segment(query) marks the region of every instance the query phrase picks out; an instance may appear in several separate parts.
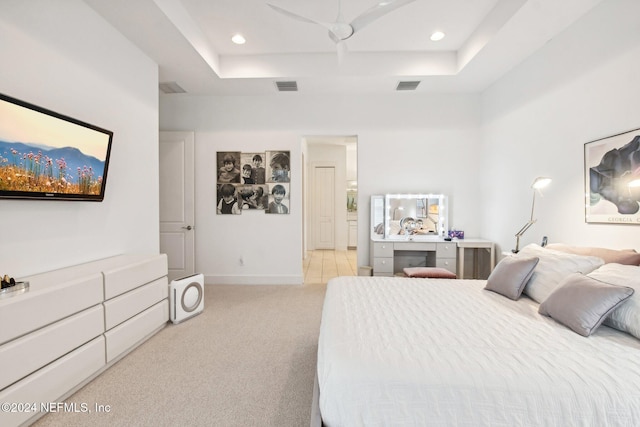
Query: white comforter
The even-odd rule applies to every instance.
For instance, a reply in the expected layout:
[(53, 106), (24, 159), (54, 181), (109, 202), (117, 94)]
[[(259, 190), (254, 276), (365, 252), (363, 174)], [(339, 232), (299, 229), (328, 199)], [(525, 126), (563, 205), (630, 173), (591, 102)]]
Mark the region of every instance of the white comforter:
[(516, 302), (482, 289), (486, 282), (476, 280), (418, 279), (378, 277), (340, 277), (329, 282), (323, 310), (318, 349), (318, 379), (320, 391), (320, 409), (325, 426), (560, 426), (640, 426), (640, 340), (603, 325), (588, 339), (537, 313), (538, 304), (524, 297)]

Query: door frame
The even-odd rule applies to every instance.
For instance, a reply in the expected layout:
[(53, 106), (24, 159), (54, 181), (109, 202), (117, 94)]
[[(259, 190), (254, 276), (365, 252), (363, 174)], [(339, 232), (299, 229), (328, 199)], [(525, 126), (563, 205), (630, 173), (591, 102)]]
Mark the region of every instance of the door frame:
[[(185, 213), (182, 221), (160, 221), (160, 240), (162, 243), (162, 234), (166, 233), (179, 234), (185, 246), (183, 252), (184, 260), (181, 264), (181, 269), (172, 269), (172, 260), (168, 258), (169, 266), (169, 280), (194, 274), (195, 272), (195, 132), (191, 131), (159, 131), (159, 144), (171, 142), (177, 142), (184, 141), (184, 162), (183, 169), (184, 173), (183, 177), (184, 187), (184, 209)], [(158, 172), (162, 175), (162, 169)]]

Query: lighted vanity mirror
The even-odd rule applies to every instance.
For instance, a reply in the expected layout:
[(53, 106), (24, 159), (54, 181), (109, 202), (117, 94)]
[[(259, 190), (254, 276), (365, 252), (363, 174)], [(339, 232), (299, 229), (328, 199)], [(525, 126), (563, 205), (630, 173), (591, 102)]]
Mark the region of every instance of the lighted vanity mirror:
[(427, 240), (437, 237), (444, 237), (448, 227), (447, 197), (441, 194), (388, 194), (384, 196), (372, 196), (371, 206), (372, 234), (372, 239)]

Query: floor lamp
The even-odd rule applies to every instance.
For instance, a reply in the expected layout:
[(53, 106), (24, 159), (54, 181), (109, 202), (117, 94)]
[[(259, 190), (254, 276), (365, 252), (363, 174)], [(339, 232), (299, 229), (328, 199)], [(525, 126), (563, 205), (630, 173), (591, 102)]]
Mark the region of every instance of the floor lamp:
[(514, 250), (511, 251), (514, 253), (519, 253), (519, 248), (520, 238), (536, 221), (534, 218), (534, 211), (535, 205), (536, 193), (546, 186), (552, 181), (551, 178), (545, 177), (537, 177), (533, 182), (531, 186), (533, 190), (533, 198), (531, 210), (531, 216), (529, 221), (515, 234), (516, 240), (516, 245)]

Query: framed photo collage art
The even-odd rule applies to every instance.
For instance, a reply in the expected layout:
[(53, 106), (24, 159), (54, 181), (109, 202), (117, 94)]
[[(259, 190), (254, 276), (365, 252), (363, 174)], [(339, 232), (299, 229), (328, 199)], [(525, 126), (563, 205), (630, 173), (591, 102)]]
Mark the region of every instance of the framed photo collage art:
[(250, 211), (259, 211), (269, 214), (289, 214), (290, 198), (290, 151), (271, 151), (247, 153), (232, 151), (217, 152), (216, 158), (217, 172), (217, 193), (216, 208), (217, 214), (234, 214), (238, 215)]

